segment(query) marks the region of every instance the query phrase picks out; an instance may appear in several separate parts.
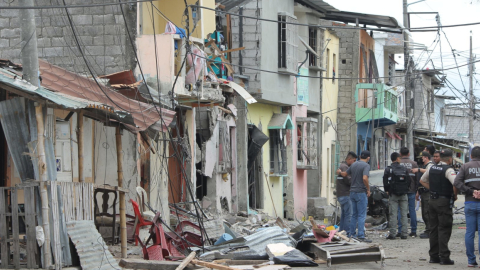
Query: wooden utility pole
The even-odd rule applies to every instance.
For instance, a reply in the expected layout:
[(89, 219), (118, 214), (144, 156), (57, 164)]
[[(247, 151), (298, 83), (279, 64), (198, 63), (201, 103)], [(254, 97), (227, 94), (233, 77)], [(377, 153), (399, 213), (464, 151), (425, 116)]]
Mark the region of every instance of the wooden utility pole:
[(83, 182), (85, 181), (84, 176), (84, 127), (83, 114), (83, 110), (80, 110), (77, 114), (77, 125), (78, 131), (77, 135), (78, 145), (78, 167), (79, 173), (78, 171), (79, 178), (79, 182)]
[[(119, 198), (120, 204), (119, 202), (120, 218), (120, 229), (121, 251), (121, 258), (127, 258), (127, 237), (126, 216), (126, 212), (125, 193), (119, 190)], [(122, 131), (119, 125), (116, 128), (116, 140), (117, 158), (118, 186), (123, 189), (123, 161), (122, 138)]]
[(414, 157), (413, 130), (414, 126), (414, 114), (411, 106), (412, 94), (412, 89), (410, 89), (410, 72), (409, 63), (410, 59), (409, 54), (409, 36), (408, 31), (409, 27), (408, 18), (408, 5), (407, 0), (403, 0), (403, 21), (404, 29), (403, 33), (404, 37), (404, 62), (405, 84), (406, 105), (407, 131), (407, 147), (410, 151), (410, 157), (413, 161)]
[[(47, 171), (45, 150), (44, 125), (43, 110), (42, 105), (37, 103), (35, 107), (38, 137), (37, 142), (37, 149), (39, 173), (39, 179), (41, 182), (39, 186), (42, 206), (42, 224), (45, 240), (43, 246), (43, 268), (49, 269), (51, 265), (50, 229), (49, 220), (48, 194), (46, 181), (55, 179), (47, 179)], [(33, 9), (20, 9), (21, 41), (22, 52), (21, 56), (23, 71), (23, 78), (34, 86), (39, 86), (39, 69), (37, 45), (37, 37), (36, 33), (35, 14)], [(29, 7), (34, 6), (34, 0), (18, 0), (19, 7)]]
[(473, 126), (473, 122), (475, 115), (475, 97), (473, 93), (473, 62), (472, 41), (472, 31), (470, 31), (470, 45), (469, 76), (469, 83), (470, 107), (470, 112), (471, 116), (469, 118), (469, 142), (473, 144), (474, 142)]

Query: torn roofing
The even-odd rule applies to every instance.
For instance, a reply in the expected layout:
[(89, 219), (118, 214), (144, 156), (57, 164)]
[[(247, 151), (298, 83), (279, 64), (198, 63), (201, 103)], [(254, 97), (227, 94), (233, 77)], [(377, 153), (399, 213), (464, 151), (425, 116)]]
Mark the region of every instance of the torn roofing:
[(124, 123), (127, 127), (133, 131), (143, 131), (155, 124), (157, 132), (159, 122), (164, 122), (165, 125), (161, 126), (161, 129), (165, 129), (173, 119), (175, 112), (167, 109), (162, 109), (162, 119), (154, 106), (149, 104), (130, 99), (115, 91), (103, 85), (97, 85), (94, 81), (56, 66), (52, 65), (45, 61), (39, 59), (41, 79), (41, 87), (36, 87), (21, 79), (22, 74), (19, 70), (18, 66), (12, 66), (10, 62), (0, 61), (0, 84), (14, 88), (9, 90), (19, 91), (29, 95), (35, 94), (65, 108), (72, 109), (97, 109), (104, 110), (110, 119)]

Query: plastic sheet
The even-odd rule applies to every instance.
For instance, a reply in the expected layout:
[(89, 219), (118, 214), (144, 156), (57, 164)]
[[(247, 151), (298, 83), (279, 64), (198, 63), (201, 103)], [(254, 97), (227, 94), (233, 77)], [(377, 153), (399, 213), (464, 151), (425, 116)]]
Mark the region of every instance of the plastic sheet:
[(285, 253), (283, 256), (278, 256), (273, 258), (274, 263), (277, 264), (284, 264), (288, 265), (292, 267), (310, 267), (318, 266), (318, 264), (316, 263), (309, 257), (297, 249)]

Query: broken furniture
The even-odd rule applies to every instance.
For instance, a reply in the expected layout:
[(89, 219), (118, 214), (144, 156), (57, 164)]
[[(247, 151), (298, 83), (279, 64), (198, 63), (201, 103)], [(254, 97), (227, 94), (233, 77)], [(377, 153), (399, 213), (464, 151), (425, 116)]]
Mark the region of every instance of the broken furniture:
[(147, 199), (147, 194), (145, 190), (142, 187), (138, 186), (136, 188), (137, 196), (137, 200), (139, 203), (139, 208), (142, 216), (145, 220), (152, 221), (156, 214), (146, 208), (145, 199)]
[[(100, 227), (106, 227), (111, 228), (112, 232), (112, 237), (106, 237), (104, 240), (111, 239), (112, 244), (115, 244), (119, 238), (119, 230), (120, 220), (117, 216), (116, 212), (117, 196), (117, 191), (101, 188), (96, 188), (94, 192), (94, 210), (95, 208), (94, 216), (95, 226), (98, 231)], [(98, 205), (97, 196), (98, 192), (102, 194), (102, 198), (101, 213)], [(108, 210), (109, 209), (110, 193), (113, 193), (113, 200), (110, 205), (113, 210), (113, 214), (109, 213)]]
[[(201, 234), (201, 230), (199, 226), (189, 221), (181, 221), (175, 229), (175, 232), (168, 232), (165, 234), (167, 238), (167, 243), (170, 248), (169, 248), (172, 252), (172, 247), (179, 250), (186, 250), (191, 247), (202, 246), (203, 242), (203, 238), (202, 238)], [(200, 234), (197, 234), (191, 231), (198, 231)]]
[(322, 243), (331, 242), (336, 233), (336, 230), (332, 230), (327, 234), (323, 229), (319, 228), (313, 219), (313, 217), (310, 217), (309, 220), (310, 221), (312, 225), (312, 229), (314, 237), (317, 239), (318, 243)]
[(383, 267), (385, 256), (383, 248), (380, 244), (354, 243), (348, 243), (343, 241), (341, 242), (320, 244), (318, 243), (312, 243), (310, 249), (318, 258), (327, 262), (327, 266), (329, 267), (333, 264), (357, 263), (362, 262), (370, 262), (374, 261), (377, 262), (381, 262)]
[[(165, 260), (165, 256), (166, 257), (171, 255), (168, 248), (167, 242), (165, 237), (165, 233), (159, 219), (160, 219), (160, 212), (157, 212), (153, 219), (152, 225), (149, 231), (150, 235), (144, 245), (138, 235), (136, 235), (136, 238), (142, 247), (143, 254), (145, 260)], [(152, 246), (146, 247), (151, 239), (153, 242)]]
[(138, 203), (132, 199), (130, 199), (131, 202), (134, 210), (135, 216), (135, 222), (134, 226), (135, 230), (134, 234), (135, 242), (135, 246), (139, 245), (138, 244), (138, 240), (139, 232), (140, 228), (146, 226), (150, 226), (154, 224), (152, 221), (145, 221), (141, 214)]

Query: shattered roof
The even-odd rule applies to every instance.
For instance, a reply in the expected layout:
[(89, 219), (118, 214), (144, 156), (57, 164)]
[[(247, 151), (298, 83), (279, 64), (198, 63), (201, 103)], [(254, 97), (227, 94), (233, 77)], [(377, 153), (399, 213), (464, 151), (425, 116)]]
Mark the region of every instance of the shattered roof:
[[(105, 115), (114, 120), (121, 122), (125, 124), (134, 131), (144, 131), (153, 125), (158, 128), (158, 122), (162, 120), (155, 106), (128, 98), (110, 88), (95, 82), (95, 81), (66, 70), (57, 66), (52, 65), (43, 60), (39, 60), (41, 80), (41, 87), (36, 87), (22, 79), (21, 65), (16, 65), (7, 60), (2, 60), (0, 63), (0, 84), (7, 90), (18, 94), (37, 95), (56, 104), (69, 109), (84, 109), (101, 110), (105, 111), (102, 119), (105, 119)], [(173, 119), (175, 112), (167, 109), (161, 109), (162, 117), (167, 127)]]

